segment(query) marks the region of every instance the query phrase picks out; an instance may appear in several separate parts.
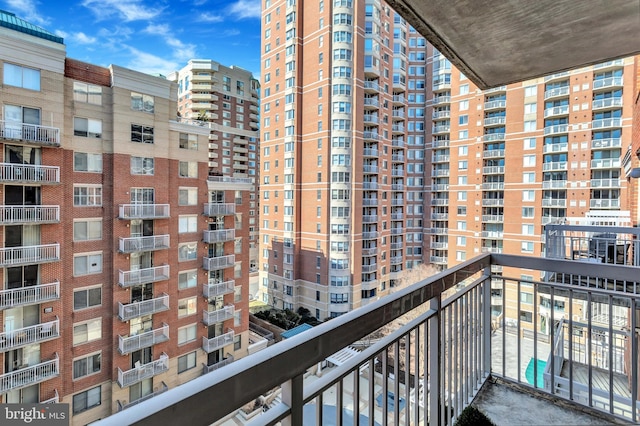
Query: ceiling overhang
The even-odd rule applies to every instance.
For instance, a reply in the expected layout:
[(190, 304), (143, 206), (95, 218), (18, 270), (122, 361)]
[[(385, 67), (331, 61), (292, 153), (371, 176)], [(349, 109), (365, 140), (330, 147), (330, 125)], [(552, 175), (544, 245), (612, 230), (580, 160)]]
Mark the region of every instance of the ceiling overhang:
[(529, 79), (561, 71), (640, 53), (640, 0), (387, 0), (388, 4), (400, 14), (420, 33), (481, 89), (489, 88)]

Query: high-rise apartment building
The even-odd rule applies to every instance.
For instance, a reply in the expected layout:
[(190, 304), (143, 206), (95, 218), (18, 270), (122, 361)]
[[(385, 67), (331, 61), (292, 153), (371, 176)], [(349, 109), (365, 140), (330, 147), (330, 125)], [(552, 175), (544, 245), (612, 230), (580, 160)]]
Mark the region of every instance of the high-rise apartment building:
[(250, 72), (235, 66), (227, 67), (213, 60), (193, 59), (181, 70), (172, 74), (167, 77), (178, 83), (178, 115), (184, 118), (205, 121), (211, 130), (209, 137), (209, 176), (228, 176), (250, 179), (254, 186), (249, 192), (249, 202), (237, 206), (236, 214), (247, 216), (249, 221), (248, 245), (249, 249), (252, 293), (257, 289), (258, 231), (259, 233), (258, 214), (257, 180), (259, 175), (259, 83)]
[(627, 58), (481, 92), (382, 1), (337, 0), (327, 2), (265, 1), (263, 6), (262, 75), (263, 103), (262, 107), (260, 281), (265, 302), (280, 308), (306, 307), (320, 319), (337, 316), (389, 292), (409, 269), (422, 262), (445, 268), (484, 252), (510, 252), (539, 255), (544, 251), (543, 225), (567, 217), (583, 216), (587, 211), (625, 209), (625, 180), (621, 170), (621, 158), (630, 144), (636, 58)]
[(65, 402), (71, 405), (71, 424), (87, 424), (213, 370), (247, 353), (248, 345), (248, 217), (235, 215), (237, 205), (249, 205), (250, 179), (210, 174), (208, 160), (210, 128), (177, 117), (178, 86), (174, 82), (115, 66), (105, 68), (67, 58), (63, 39), (5, 12), (0, 12), (2, 98), (0, 186), (0, 231), (3, 240), (0, 249), (0, 398), (3, 403)]

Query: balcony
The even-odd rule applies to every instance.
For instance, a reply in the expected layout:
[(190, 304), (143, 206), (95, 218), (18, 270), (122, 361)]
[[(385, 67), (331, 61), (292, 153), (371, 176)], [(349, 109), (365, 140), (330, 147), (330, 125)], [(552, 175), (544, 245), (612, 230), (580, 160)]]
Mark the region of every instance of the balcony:
[(447, 213), (433, 213), (431, 214), (431, 218), (432, 220), (443, 221), (447, 221), (449, 217), (449, 214)]
[(482, 168), (483, 174), (504, 174), (505, 168), (504, 166), (486, 166)]
[(4, 120), (0, 120), (0, 139), (4, 139), (14, 141), (20, 141), (28, 144), (46, 147), (60, 147), (60, 133), (59, 128), (8, 121)]
[(549, 180), (547, 181), (543, 181), (542, 184), (542, 188), (545, 189), (566, 189), (567, 187), (568, 182), (565, 180)]
[(124, 271), (120, 270), (118, 276), (118, 284), (122, 287), (129, 287), (141, 284), (154, 283), (160, 281), (164, 281), (169, 279), (169, 265), (162, 265), (149, 268), (136, 269), (129, 271)]
[(221, 216), (234, 215), (236, 211), (236, 207), (235, 203), (208, 203), (204, 205), (204, 215), (210, 217), (217, 216)]
[(404, 96), (402, 95), (393, 95), (392, 102), (394, 104), (404, 104), (406, 100)]
[(449, 230), (447, 229), (449, 228), (431, 227), (429, 233), (436, 235), (447, 235)]
[(24, 265), (56, 262), (60, 260), (60, 245), (56, 243), (57, 244), (47, 244), (30, 246), (12, 247), (8, 247), (0, 248), (0, 267), (6, 267)]
[(362, 223), (377, 223), (378, 221), (378, 216), (376, 215), (362, 215)]
[(603, 90), (608, 89), (619, 88), (623, 87), (624, 83), (623, 77), (608, 77), (610, 78), (595, 79), (593, 82), (593, 90)]
[(504, 190), (504, 186), (505, 186), (504, 182), (484, 182), (486, 183), (482, 183), (482, 190), (500, 190), (498, 191)]
[(495, 149), (491, 150), (484, 150), (483, 153), (483, 158), (501, 158), (505, 156), (505, 150), (503, 149)]
[(544, 135), (551, 135), (568, 133), (570, 127), (566, 124), (562, 124), (558, 125), (548, 126), (544, 128)]
[(559, 116), (564, 116), (569, 114), (569, 106), (567, 105), (562, 105), (564, 106), (559, 106), (545, 109), (544, 112), (544, 118), (547, 118)]
[(437, 96), (432, 99), (432, 105), (434, 106), (439, 105), (437, 106), (450, 104), (451, 98), (452, 97), (444, 95), (442, 96)]
[(481, 233), (481, 237), (487, 239), (502, 239), (504, 235), (505, 234), (501, 231), (482, 231)]
[(591, 188), (620, 188), (621, 186), (620, 179), (591, 179)]
[(161, 235), (147, 236), (119, 238), (119, 251), (122, 253), (132, 253), (153, 251), (169, 249), (170, 245), (170, 237), (167, 233), (166, 235)]
[[(128, 401), (121, 402), (119, 399), (117, 402), (117, 407), (118, 413), (126, 409), (143, 403), (168, 391), (168, 387), (163, 381), (160, 386), (154, 388), (154, 391), (144, 396), (133, 401), (127, 402)], [(127, 412), (125, 416), (129, 413)]]
[(368, 232), (366, 231), (362, 233), (362, 239), (370, 240), (379, 238), (379, 232), (375, 231), (370, 231)]
[(374, 263), (374, 264), (361, 265), (361, 272), (364, 273), (369, 273), (376, 272), (378, 268), (378, 265)]
[(368, 114), (364, 114), (366, 115), (363, 115), (363, 121), (365, 125), (378, 124), (379, 120), (377, 115)]
[(49, 380), (55, 377), (59, 376), (59, 359), (57, 353), (54, 359), (38, 363), (32, 366), (24, 366), (11, 372), (0, 375), (0, 394), (5, 394), (10, 391), (26, 387)]
[(234, 358), (233, 355), (229, 355), (221, 361), (218, 362), (214, 364), (209, 365), (203, 364), (203, 374), (207, 374), (217, 370), (221, 368), (234, 362)]
[[(379, 188), (379, 184), (376, 182), (363, 182), (362, 184), (362, 188), (365, 190), (378, 190)], [(365, 203), (363, 200), (363, 205), (377, 205), (377, 199), (375, 203)]]
[(430, 204), (433, 206), (447, 206), (449, 203), (449, 199), (447, 198), (433, 198)]
[(495, 126), (504, 125), (506, 122), (506, 117), (502, 116), (503, 117), (489, 117), (484, 119), (483, 123), (485, 127)]
[(0, 163), (0, 182), (20, 184), (39, 184), (43, 185), (50, 184), (60, 184), (60, 168), (56, 166), (48, 166), (12, 163)]
[(364, 148), (362, 151), (362, 155), (365, 157), (377, 157), (379, 156), (379, 152), (378, 149), (372, 148)]
[(235, 309), (233, 305), (228, 305), (219, 309), (211, 311), (203, 311), (203, 323), (208, 326), (228, 320), (233, 318)]
[(167, 341), (169, 338), (169, 325), (163, 324), (161, 327), (130, 336), (125, 336), (119, 335), (119, 342), (118, 349), (120, 354), (126, 354)]
[(491, 207), (500, 206), (498, 207), (504, 206), (504, 199), (482, 199), (482, 206), (485, 207)]
[(60, 298), (60, 282), (53, 282), (55, 283), (33, 285), (4, 290), (0, 290), (0, 310), (21, 306), (32, 305), (55, 300)]
[(233, 343), (235, 335), (234, 331), (231, 329), (227, 329), (225, 333), (221, 335), (216, 337), (210, 338), (202, 337), (202, 348), (206, 353), (210, 353), (216, 350), (221, 349)]
[(543, 198), (542, 201), (542, 207), (551, 208), (565, 208), (567, 205), (567, 200), (565, 199)]
[(590, 199), (590, 208), (595, 209), (619, 209), (621, 204), (619, 199)]
[(612, 97), (608, 98), (595, 100), (592, 103), (592, 110), (604, 110), (622, 108), (623, 104), (623, 97)]
[(607, 159), (597, 159), (591, 160), (591, 168), (594, 169), (602, 169), (619, 168), (621, 163), (620, 164), (620, 159), (616, 158), (609, 158)]
[(446, 148), (450, 146), (450, 141), (447, 137), (446, 139), (441, 137), (439, 139), (432, 141), (432, 147), (435, 148)]
[(362, 256), (368, 257), (372, 256), (376, 256), (378, 253), (378, 248), (376, 247), (372, 247), (368, 248), (363, 248), (361, 252)]
[(369, 165), (365, 164), (364, 166), (363, 164), (363, 173), (371, 174), (375, 174), (379, 173), (379, 167), (376, 165)]
[(569, 164), (565, 161), (560, 161), (558, 162), (549, 162), (543, 163), (543, 171), (566, 171)]
[(570, 88), (569, 86), (562, 86), (564, 87), (560, 87), (548, 90), (544, 92), (544, 100), (548, 100), (550, 99), (569, 96)]
[(211, 230), (203, 232), (203, 241), (206, 243), (214, 243), (232, 241), (235, 239), (235, 229), (221, 229), (219, 230)]
[(430, 248), (433, 249), (444, 250), (448, 249), (448, 242), (431, 242), (430, 244)]
[(169, 358), (166, 353), (162, 353), (158, 360), (150, 362), (146, 364), (140, 365), (124, 372), (118, 367), (118, 383), (122, 389), (123, 388), (130, 386), (143, 380), (148, 379), (165, 372), (169, 370)]
[(392, 126), (392, 133), (396, 133), (396, 134), (405, 132), (405, 128), (404, 125), (394, 124)]
[(364, 131), (363, 134), (363, 139), (369, 141), (378, 141), (380, 138), (379, 134), (376, 132), (368, 131)]
[(447, 257), (443, 256), (430, 256), (430, 262), (434, 264), (446, 265), (448, 260)]
[(405, 232), (403, 227), (394, 227), (392, 228), (391, 229), (391, 234), (394, 235), (399, 235)]
[(34, 325), (0, 333), (0, 352), (4, 352), (29, 345), (39, 343), (60, 337), (59, 319), (44, 323)]
[(147, 300), (125, 304), (119, 303), (119, 319), (122, 321), (127, 321), (141, 316), (153, 314), (164, 311), (169, 310), (169, 297), (165, 292), (163, 295), (159, 297)]
[(450, 156), (448, 155), (434, 155), (432, 158), (432, 162), (435, 163), (448, 163), (450, 159)]
[(606, 118), (604, 119), (592, 120), (592, 129), (600, 129), (617, 128), (622, 127), (622, 118)]
[(203, 268), (210, 271), (215, 270), (223, 269), (235, 266), (235, 255), (223, 255), (225, 256), (211, 257), (207, 257), (203, 258)]
[(554, 153), (567, 152), (568, 150), (568, 143), (566, 142), (560, 142), (562, 143), (545, 144), (543, 147), (543, 153), (547, 154), (548, 153)]
[(504, 215), (482, 215), (482, 222), (489, 223), (504, 223)]
[(491, 101), (488, 101), (484, 103), (484, 107), (485, 111), (489, 110), (498, 109), (505, 109), (506, 107), (506, 100), (495, 100)]
[(170, 204), (123, 204), (119, 206), (119, 218), (124, 220), (137, 219), (164, 219), (170, 217)]
[(392, 184), (391, 187), (392, 191), (404, 191), (405, 187), (404, 184), (398, 183), (394, 183), (396, 184)]
[(487, 134), (483, 134), (483, 140), (484, 142), (501, 141), (505, 140), (505, 133), (491, 133)]
[(235, 280), (229, 280), (222, 282), (211, 281), (208, 283), (203, 285), (203, 293), (204, 297), (208, 298), (212, 298), (218, 296), (226, 294), (230, 294), (234, 292)]
[(440, 111), (433, 111), (432, 115), (432, 119), (446, 119), (450, 118), (450, 114), (451, 115), (449, 110), (442, 110)]
[(0, 205), (0, 225), (36, 224), (60, 223), (60, 207), (56, 205), (51, 206), (35, 205)]
[(621, 138), (608, 138), (606, 139), (599, 139), (591, 141), (591, 149), (611, 149), (620, 148), (622, 145)]
[(434, 169), (432, 172), (432, 176), (437, 177), (448, 177), (450, 173), (450, 171), (448, 168), (444, 168), (440, 169), (441, 168), (437, 169)]
[(364, 88), (366, 92), (371, 92), (378, 93), (379, 91), (379, 84), (375, 81), (364, 81)]
[(437, 134), (448, 134), (450, 131), (450, 126), (448, 125), (437, 125), (432, 127), (432, 134), (436, 135)]

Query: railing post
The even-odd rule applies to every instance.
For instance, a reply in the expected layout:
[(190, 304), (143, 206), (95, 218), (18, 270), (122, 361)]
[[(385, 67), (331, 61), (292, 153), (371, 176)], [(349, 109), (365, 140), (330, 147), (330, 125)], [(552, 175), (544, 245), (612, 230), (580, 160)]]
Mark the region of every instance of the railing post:
[(483, 336), (483, 378), (487, 378), (491, 371), (491, 338), (492, 334), (491, 311), (491, 283), (492, 279), (491, 264), (484, 269), (485, 279), (482, 284), (482, 318), (483, 328), (482, 332)]
[(281, 394), (283, 403), (290, 407), (291, 412), (290, 416), (282, 420), (282, 425), (287, 426), (295, 426), (303, 424), (303, 375), (298, 375), (283, 384)]
[(428, 326), (429, 334), (428, 338), (429, 358), (429, 398), (428, 402), (429, 424), (436, 426), (440, 424), (441, 415), (440, 410), (440, 396), (445, 392), (441, 387), (440, 373), (441, 371), (441, 326), (440, 322), (441, 314), (441, 305), (440, 296), (432, 298), (429, 302), (429, 308), (437, 313), (428, 319)]

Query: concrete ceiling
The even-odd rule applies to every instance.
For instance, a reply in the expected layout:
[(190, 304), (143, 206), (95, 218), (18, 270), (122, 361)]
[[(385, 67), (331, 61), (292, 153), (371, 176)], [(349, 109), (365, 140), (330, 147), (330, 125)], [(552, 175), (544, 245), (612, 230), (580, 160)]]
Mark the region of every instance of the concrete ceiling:
[(470, 79), (482, 89), (503, 85), (582, 66), (640, 53), (640, 0), (387, 0), (388, 4), (401, 14), (406, 20)]

